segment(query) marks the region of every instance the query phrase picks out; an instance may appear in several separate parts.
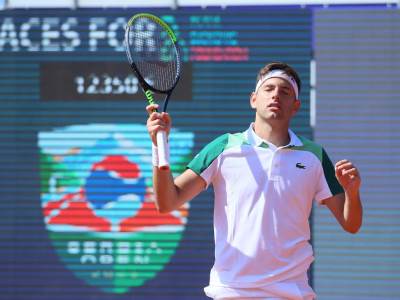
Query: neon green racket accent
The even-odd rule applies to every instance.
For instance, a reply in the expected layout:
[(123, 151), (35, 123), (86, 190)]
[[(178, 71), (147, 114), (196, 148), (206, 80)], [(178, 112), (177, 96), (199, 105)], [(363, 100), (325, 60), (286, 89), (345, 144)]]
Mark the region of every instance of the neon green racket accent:
[(170, 37), (175, 44), (177, 40), (177, 39), (174, 33), (170, 27), (162, 20), (156, 16), (148, 13), (141, 13), (133, 16), (128, 22), (128, 26), (131, 26), (136, 19), (144, 17), (152, 19), (154, 21), (163, 27), (164, 27)]
[(146, 90), (145, 93), (145, 95), (147, 99), (149, 104), (155, 104), (154, 97), (152, 91), (148, 90)]

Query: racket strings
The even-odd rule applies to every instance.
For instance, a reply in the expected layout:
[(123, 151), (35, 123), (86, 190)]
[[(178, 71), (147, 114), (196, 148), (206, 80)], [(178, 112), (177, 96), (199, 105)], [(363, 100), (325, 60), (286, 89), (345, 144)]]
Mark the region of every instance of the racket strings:
[(169, 91), (175, 84), (179, 75), (179, 53), (174, 43), (164, 27), (151, 19), (146, 17), (136, 19), (131, 25), (128, 32), (127, 40), (129, 55), (132, 61), (136, 66), (139, 72), (145, 80), (148, 85), (160, 91)]

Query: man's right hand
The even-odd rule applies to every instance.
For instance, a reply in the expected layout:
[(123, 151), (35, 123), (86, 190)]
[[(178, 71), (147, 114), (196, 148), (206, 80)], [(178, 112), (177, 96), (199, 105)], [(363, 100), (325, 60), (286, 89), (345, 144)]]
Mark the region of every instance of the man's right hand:
[(162, 130), (166, 131), (168, 137), (171, 127), (171, 123), (172, 123), (170, 115), (166, 112), (162, 112), (160, 113), (156, 111), (158, 108), (158, 104), (151, 104), (146, 107), (146, 109), (149, 115), (149, 117), (147, 120), (147, 128), (150, 136), (152, 140), (153, 144), (157, 146), (156, 135), (158, 131)]

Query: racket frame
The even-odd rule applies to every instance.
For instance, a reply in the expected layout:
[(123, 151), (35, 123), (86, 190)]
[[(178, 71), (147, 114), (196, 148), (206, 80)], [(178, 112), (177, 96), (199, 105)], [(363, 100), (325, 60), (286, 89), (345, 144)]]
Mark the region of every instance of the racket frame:
[[(181, 58), (176, 36), (170, 27), (162, 20), (156, 16), (148, 13), (141, 13), (135, 15), (128, 21), (125, 32), (125, 38), (124, 40), (126, 52), (131, 68), (136, 76), (149, 104), (155, 104), (154, 96), (153, 93), (162, 94), (166, 94), (163, 105), (162, 111), (166, 112), (169, 99), (180, 78), (181, 70)], [(177, 70), (174, 85), (167, 90), (160, 90), (155, 88), (148, 84), (141, 74), (138, 68), (134, 62), (130, 53), (128, 40), (129, 36), (130, 28), (137, 18), (148, 18), (157, 23), (165, 29), (175, 48), (177, 59)], [(165, 131), (158, 131), (156, 136), (159, 160), (159, 169), (169, 169), (169, 148), (166, 133)]]

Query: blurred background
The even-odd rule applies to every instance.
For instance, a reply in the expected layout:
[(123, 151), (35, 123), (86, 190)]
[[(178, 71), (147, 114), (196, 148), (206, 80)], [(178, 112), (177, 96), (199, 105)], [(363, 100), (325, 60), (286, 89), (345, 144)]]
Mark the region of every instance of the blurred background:
[(146, 118), (144, 97), (127, 61), (123, 44), (124, 28), (130, 17), (139, 12), (149, 12), (159, 16), (171, 26), (178, 36), (183, 58), (183, 75), (169, 105), (174, 129), (171, 135), (171, 158), (174, 165), (173, 172), (178, 175), (202, 147), (220, 134), (245, 130), (254, 117), (248, 102), (258, 70), (270, 61), (284, 61), (297, 68), (303, 83), (301, 94), (302, 108), (291, 125), (297, 133), (321, 143), (334, 161), (346, 158), (357, 164), (362, 174), (362, 196), (364, 208), (364, 224), (357, 236), (343, 232), (326, 207), (315, 205), (311, 219), (315, 260), (310, 271), (310, 282), (321, 300), (358, 299), (400, 299), (400, 132), (400, 22), (399, 1), (359, 1), (163, 0), (151, 1), (123, 0), (105, 1), (83, 0), (10, 0), (0, 2), (0, 162), (0, 298), (24, 300), (94, 299), (99, 300), (144, 299), (206, 299), (203, 292), (213, 261), (213, 193), (211, 188), (178, 211), (165, 215), (157, 214), (153, 202), (151, 175), (151, 149), (145, 126)]

